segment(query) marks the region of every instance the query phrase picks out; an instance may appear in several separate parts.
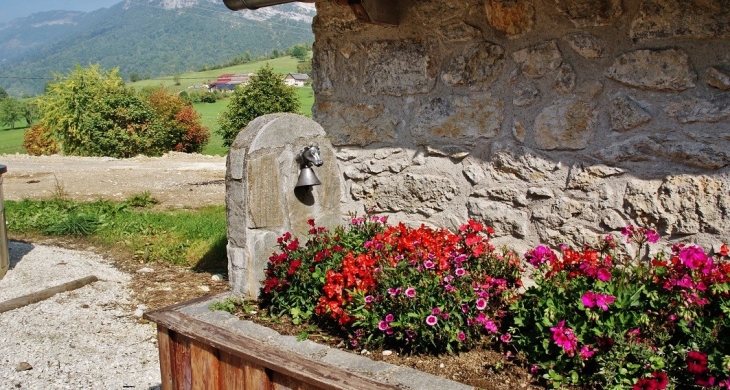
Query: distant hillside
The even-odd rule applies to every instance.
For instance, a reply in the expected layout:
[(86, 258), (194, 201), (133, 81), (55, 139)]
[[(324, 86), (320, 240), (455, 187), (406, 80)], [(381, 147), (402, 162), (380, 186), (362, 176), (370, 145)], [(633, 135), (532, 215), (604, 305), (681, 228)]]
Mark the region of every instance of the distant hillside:
[(311, 4), (293, 3), (251, 11), (231, 12), (225, 8), (220, 0), (126, 0), (108, 9), (103, 9), (89, 13), (61, 11), (50, 11), (15, 20), (0, 26), (0, 85), (12, 95), (39, 94), (54, 73), (66, 73), (77, 64), (100, 63), (103, 68), (119, 67), (123, 77), (135, 73), (152, 77), (174, 74), (224, 62), (247, 51), (254, 57), (267, 54), (275, 49), (282, 50), (298, 43), (313, 41), (311, 19), (315, 12)]

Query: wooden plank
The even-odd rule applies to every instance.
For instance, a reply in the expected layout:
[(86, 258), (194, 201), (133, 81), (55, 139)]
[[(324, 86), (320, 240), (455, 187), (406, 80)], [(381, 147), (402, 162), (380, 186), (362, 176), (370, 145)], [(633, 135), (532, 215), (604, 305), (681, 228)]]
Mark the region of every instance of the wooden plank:
[(277, 372), (272, 371), (269, 375), (271, 379), (271, 390), (299, 390), (301, 382), (287, 375)]
[(245, 375), (244, 370), (244, 366), (245, 362), (239, 357), (229, 353), (223, 352), (219, 350), (219, 378), (220, 388), (224, 390), (227, 389), (248, 389), (244, 385), (244, 379)]
[(191, 339), (190, 346), (191, 372), (193, 389), (200, 390), (218, 390), (218, 358), (217, 349)]
[(264, 389), (270, 389), (271, 385), (270, 379), (266, 372), (265, 367), (241, 359), (244, 365), (243, 365), (245, 377), (243, 389), (249, 390)]
[(177, 332), (173, 332), (171, 337), (172, 345), (171, 353), (172, 363), (173, 389), (176, 390), (192, 390), (191, 370), (190, 349), (189, 345), (191, 343), (189, 338)]
[(157, 330), (158, 328), (158, 345), (161, 376), (161, 386), (162, 390), (173, 390), (172, 368), (171, 353), (171, 346), (170, 337), (166, 328), (158, 325)]
[(387, 384), (349, 372), (344, 369), (310, 359), (300, 355), (295, 355), (291, 352), (282, 350), (241, 334), (231, 332), (214, 325), (198, 320), (183, 313), (163, 309), (148, 314), (148, 319), (186, 336), (212, 346), (225, 352), (235, 354), (245, 360), (289, 376), (302, 382), (315, 386), (324, 390), (358, 390), (362, 389), (383, 390), (397, 390), (397, 386)]
[(12, 310), (19, 308), (45, 300), (59, 293), (74, 290), (85, 286), (98, 280), (97, 276), (89, 276), (69, 282), (16, 298), (0, 303), (0, 313)]

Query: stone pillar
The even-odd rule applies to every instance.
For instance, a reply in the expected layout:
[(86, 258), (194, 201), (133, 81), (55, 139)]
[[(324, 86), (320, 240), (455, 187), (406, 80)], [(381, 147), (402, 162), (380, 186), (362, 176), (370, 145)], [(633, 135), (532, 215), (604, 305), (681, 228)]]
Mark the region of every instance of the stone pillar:
[[(237, 136), (228, 153), (226, 180), (226, 196), (229, 272), (231, 288), (234, 293), (249, 298), (257, 298), (269, 256), (277, 250), (276, 239), (286, 231), (297, 237), (304, 237), (309, 229), (307, 221), (313, 218), (319, 226), (331, 227), (342, 222), (340, 207), (342, 179), (333, 148), (322, 127), (311, 119), (295, 114), (281, 113), (265, 115), (255, 119)], [(300, 169), (298, 154), (311, 143), (318, 143), (324, 165), (313, 168), (322, 185), (307, 188), (295, 188)]]

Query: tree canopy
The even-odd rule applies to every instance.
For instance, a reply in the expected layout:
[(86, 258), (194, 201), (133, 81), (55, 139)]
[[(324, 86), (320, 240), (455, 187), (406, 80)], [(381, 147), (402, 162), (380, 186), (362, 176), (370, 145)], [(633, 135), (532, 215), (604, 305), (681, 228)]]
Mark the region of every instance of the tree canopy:
[(230, 146), (238, 134), (249, 122), (258, 117), (266, 114), (282, 112), (298, 112), (300, 108), (300, 103), (294, 88), (285, 84), (283, 76), (275, 74), (270, 66), (266, 64), (244, 85), (240, 85), (236, 87), (225, 110), (221, 114), (219, 121), (220, 128), (218, 132), (223, 138), (224, 146)]
[[(177, 96), (171, 95), (163, 89), (152, 91), (148, 95), (138, 94), (131, 88), (126, 87), (117, 69), (105, 70), (96, 65), (83, 68), (77, 65), (75, 70), (67, 75), (55, 75), (55, 81), (48, 84), (48, 92), (37, 101), (43, 114), (40, 127), (32, 137), (36, 140), (47, 140), (51, 138), (57, 140), (62, 152), (68, 155), (130, 157), (140, 154), (159, 155), (171, 150), (199, 152), (209, 139), (209, 131), (200, 124), (200, 117)], [(48, 134), (39, 134), (45, 130)]]

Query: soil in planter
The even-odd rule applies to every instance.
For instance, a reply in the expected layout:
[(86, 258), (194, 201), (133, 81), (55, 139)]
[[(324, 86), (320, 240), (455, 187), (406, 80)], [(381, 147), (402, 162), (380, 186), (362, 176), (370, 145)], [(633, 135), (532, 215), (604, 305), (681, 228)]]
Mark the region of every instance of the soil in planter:
[(542, 390), (546, 388), (538, 382), (538, 378), (530, 373), (523, 361), (511, 351), (502, 351), (486, 348), (479, 348), (458, 354), (434, 356), (430, 355), (401, 355), (394, 351), (375, 350), (371, 351), (355, 350), (345, 348), (346, 342), (341, 336), (328, 332), (310, 324), (293, 324), (290, 318), (270, 316), (265, 309), (259, 309), (257, 302), (248, 302), (242, 305), (237, 305), (234, 314), (243, 319), (248, 320), (275, 330), (283, 335), (297, 336), (301, 339), (307, 339), (352, 353), (363, 355), (372, 359), (412, 368), (485, 390), (525, 389), (530, 390)]

